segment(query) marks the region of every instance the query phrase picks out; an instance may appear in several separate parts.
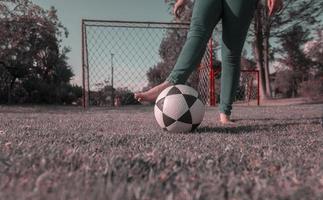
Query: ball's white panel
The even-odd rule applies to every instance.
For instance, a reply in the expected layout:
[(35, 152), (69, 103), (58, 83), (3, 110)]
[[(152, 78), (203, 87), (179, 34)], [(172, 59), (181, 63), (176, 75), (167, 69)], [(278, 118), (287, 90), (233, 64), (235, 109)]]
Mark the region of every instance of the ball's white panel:
[(165, 125), (163, 121), (163, 114), (161, 110), (155, 105), (154, 110), (154, 112), (155, 118), (157, 122), (161, 128), (165, 128)]
[(198, 99), (197, 100), (192, 106), (190, 109), (192, 118), (192, 123), (194, 124), (198, 124), (202, 122), (205, 112), (205, 107), (202, 101)]
[(189, 86), (181, 84), (175, 86), (184, 94), (188, 94), (193, 96), (198, 97), (198, 92), (193, 88)]
[(155, 102), (155, 103), (159, 101), (157, 100), (159, 100), (164, 97), (166, 96), (166, 95), (172, 87), (173, 87), (175, 86), (170, 86), (166, 88), (158, 95), (158, 96)]
[(183, 123), (183, 122), (176, 121), (176, 122), (171, 125), (167, 127), (167, 130), (171, 132), (189, 132), (192, 128), (192, 124)]
[(178, 94), (174, 95), (170, 95), (166, 97), (164, 101), (164, 105), (163, 112), (168, 116), (176, 120), (180, 118), (182, 115), (186, 113), (188, 109), (189, 109), (185, 100), (185, 99), (182, 94)]

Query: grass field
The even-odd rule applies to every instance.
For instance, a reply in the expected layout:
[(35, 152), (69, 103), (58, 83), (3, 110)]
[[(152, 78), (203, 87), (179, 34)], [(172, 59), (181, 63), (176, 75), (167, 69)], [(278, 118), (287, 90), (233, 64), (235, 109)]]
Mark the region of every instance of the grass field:
[(103, 199), (107, 200), (146, 199), (188, 200), (193, 199), (285, 199), (323, 199), (323, 128), (321, 124), (323, 109), (323, 104), (307, 105), (255, 107), (234, 106), (233, 117), (237, 122), (237, 126), (222, 126), (217, 122), (218, 108), (208, 108), (203, 122), (196, 132), (188, 134), (170, 134), (161, 130), (155, 121), (152, 107), (131, 107), (115, 110), (94, 108), (86, 111), (73, 107), (0, 107), (0, 200), (33, 199)]

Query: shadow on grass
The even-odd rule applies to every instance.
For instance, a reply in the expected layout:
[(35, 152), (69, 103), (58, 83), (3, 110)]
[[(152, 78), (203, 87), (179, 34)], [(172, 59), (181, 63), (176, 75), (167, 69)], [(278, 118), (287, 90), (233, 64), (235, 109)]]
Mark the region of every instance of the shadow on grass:
[(240, 124), (234, 125), (224, 125), (212, 127), (208, 126), (200, 127), (194, 132), (192, 134), (210, 133), (223, 134), (247, 134), (259, 132), (271, 132), (271, 133), (275, 131), (288, 131), (289, 126), (298, 126), (304, 124), (311, 124), (316, 125), (314, 124), (319, 124), (319, 121), (313, 121), (308, 123), (300, 122), (278, 123), (263, 124), (251, 125), (238, 125)]

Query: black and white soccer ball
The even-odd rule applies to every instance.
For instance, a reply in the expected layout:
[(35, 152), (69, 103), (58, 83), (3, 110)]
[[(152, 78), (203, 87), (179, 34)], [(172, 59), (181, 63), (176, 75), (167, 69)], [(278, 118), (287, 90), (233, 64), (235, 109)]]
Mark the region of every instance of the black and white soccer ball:
[(155, 117), (157, 121), (161, 128), (170, 132), (189, 132), (195, 130), (199, 126), (203, 119), (205, 111), (205, 107), (203, 103), (199, 98), (198, 92), (190, 86), (179, 84), (168, 87), (161, 92), (157, 98), (155, 103), (154, 110)]

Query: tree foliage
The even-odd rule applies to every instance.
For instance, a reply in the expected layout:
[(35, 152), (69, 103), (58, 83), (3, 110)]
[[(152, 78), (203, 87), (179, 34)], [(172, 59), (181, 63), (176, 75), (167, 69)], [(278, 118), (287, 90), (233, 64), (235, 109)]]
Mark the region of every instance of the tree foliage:
[(160, 54), (161, 61), (151, 68), (148, 70), (147, 75), (149, 83), (148, 87), (152, 87), (157, 85), (163, 82), (168, 76), (175, 64), (178, 56), (183, 45), (185, 41), (187, 30), (177, 29), (169, 29), (167, 32), (166, 36), (162, 41), (159, 48), (159, 56)]
[(272, 16), (268, 15), (267, 0), (260, 0), (256, 11), (251, 33), (251, 37), (253, 41), (253, 45), (255, 57), (259, 71), (260, 71), (261, 94), (262, 98), (271, 97), (271, 93), (269, 73), (269, 61), (276, 55), (277, 49), (282, 48), (278, 45), (281, 37), (282, 37), (291, 29), (295, 26), (302, 26), (304, 29), (311, 30), (318, 26), (320, 22), (320, 16), (322, 11), (323, 3), (321, 0), (284, 0), (284, 8), (279, 12)]
[(318, 28), (316, 34), (316, 38), (313, 39), (305, 43), (303, 52), (308, 59), (310, 59), (311, 63), (309, 71), (309, 78), (308, 80), (301, 83), (300, 86), (299, 91), (302, 96), (314, 98), (323, 96), (323, 30), (322, 28)]
[(71, 50), (61, 46), (62, 39), (68, 36), (68, 31), (61, 23), (58, 18), (56, 9), (52, 6), (49, 10), (45, 10), (39, 6), (34, 4), (29, 0), (0, 0), (0, 62), (3, 63), (2, 70), (6, 72), (6, 77), (1, 77), (1, 82), (6, 83), (1, 89), (2, 101), (4, 98), (8, 102), (14, 102), (14, 95), (15, 88), (18, 88), (26, 94), (25, 101), (29, 102), (58, 103), (63, 102), (62, 97), (65, 90), (69, 90), (69, 82), (72, 76), (74, 75), (71, 68), (66, 61), (68, 60), (67, 53)]
[(313, 39), (309, 41), (304, 44), (304, 52), (307, 58), (308, 58), (315, 64), (312, 66), (314, 75), (318, 75), (323, 74), (323, 30), (322, 28), (318, 28), (316, 32), (316, 38)]
[[(321, 65), (319, 59), (317, 61), (316, 56), (319, 55), (320, 49), (318, 48), (315, 50), (309, 45), (318, 47), (317, 42), (310, 37), (310, 31), (306, 29), (299, 25), (294, 25), (291, 29), (281, 36), (280, 40), (283, 48), (279, 51), (280, 55), (279, 61), (286, 69), (278, 69), (276, 78), (275, 83), (276, 90), (278, 90), (282, 93), (287, 97), (294, 97), (299, 96), (301, 90), (301, 95), (309, 96), (308, 94), (313, 95), (315, 92), (309, 92), (309, 90), (303, 88), (309, 86), (310, 82), (317, 83), (318, 80), (314, 80), (322, 71)], [(320, 90), (316, 90), (316, 94), (320, 94)], [(305, 51), (304, 49), (305, 43), (307, 46)]]
[(302, 76), (301, 80), (305, 80), (308, 79), (309, 71), (313, 63), (305, 54), (302, 49), (303, 45), (310, 40), (309, 35), (309, 30), (303, 28), (302, 26), (297, 25), (290, 28), (292, 29), (281, 35), (281, 41), (283, 52), (281, 49), (280, 51), (282, 58), (279, 59), (281, 63), (285, 64), (291, 71), (297, 72), (301, 74)]

